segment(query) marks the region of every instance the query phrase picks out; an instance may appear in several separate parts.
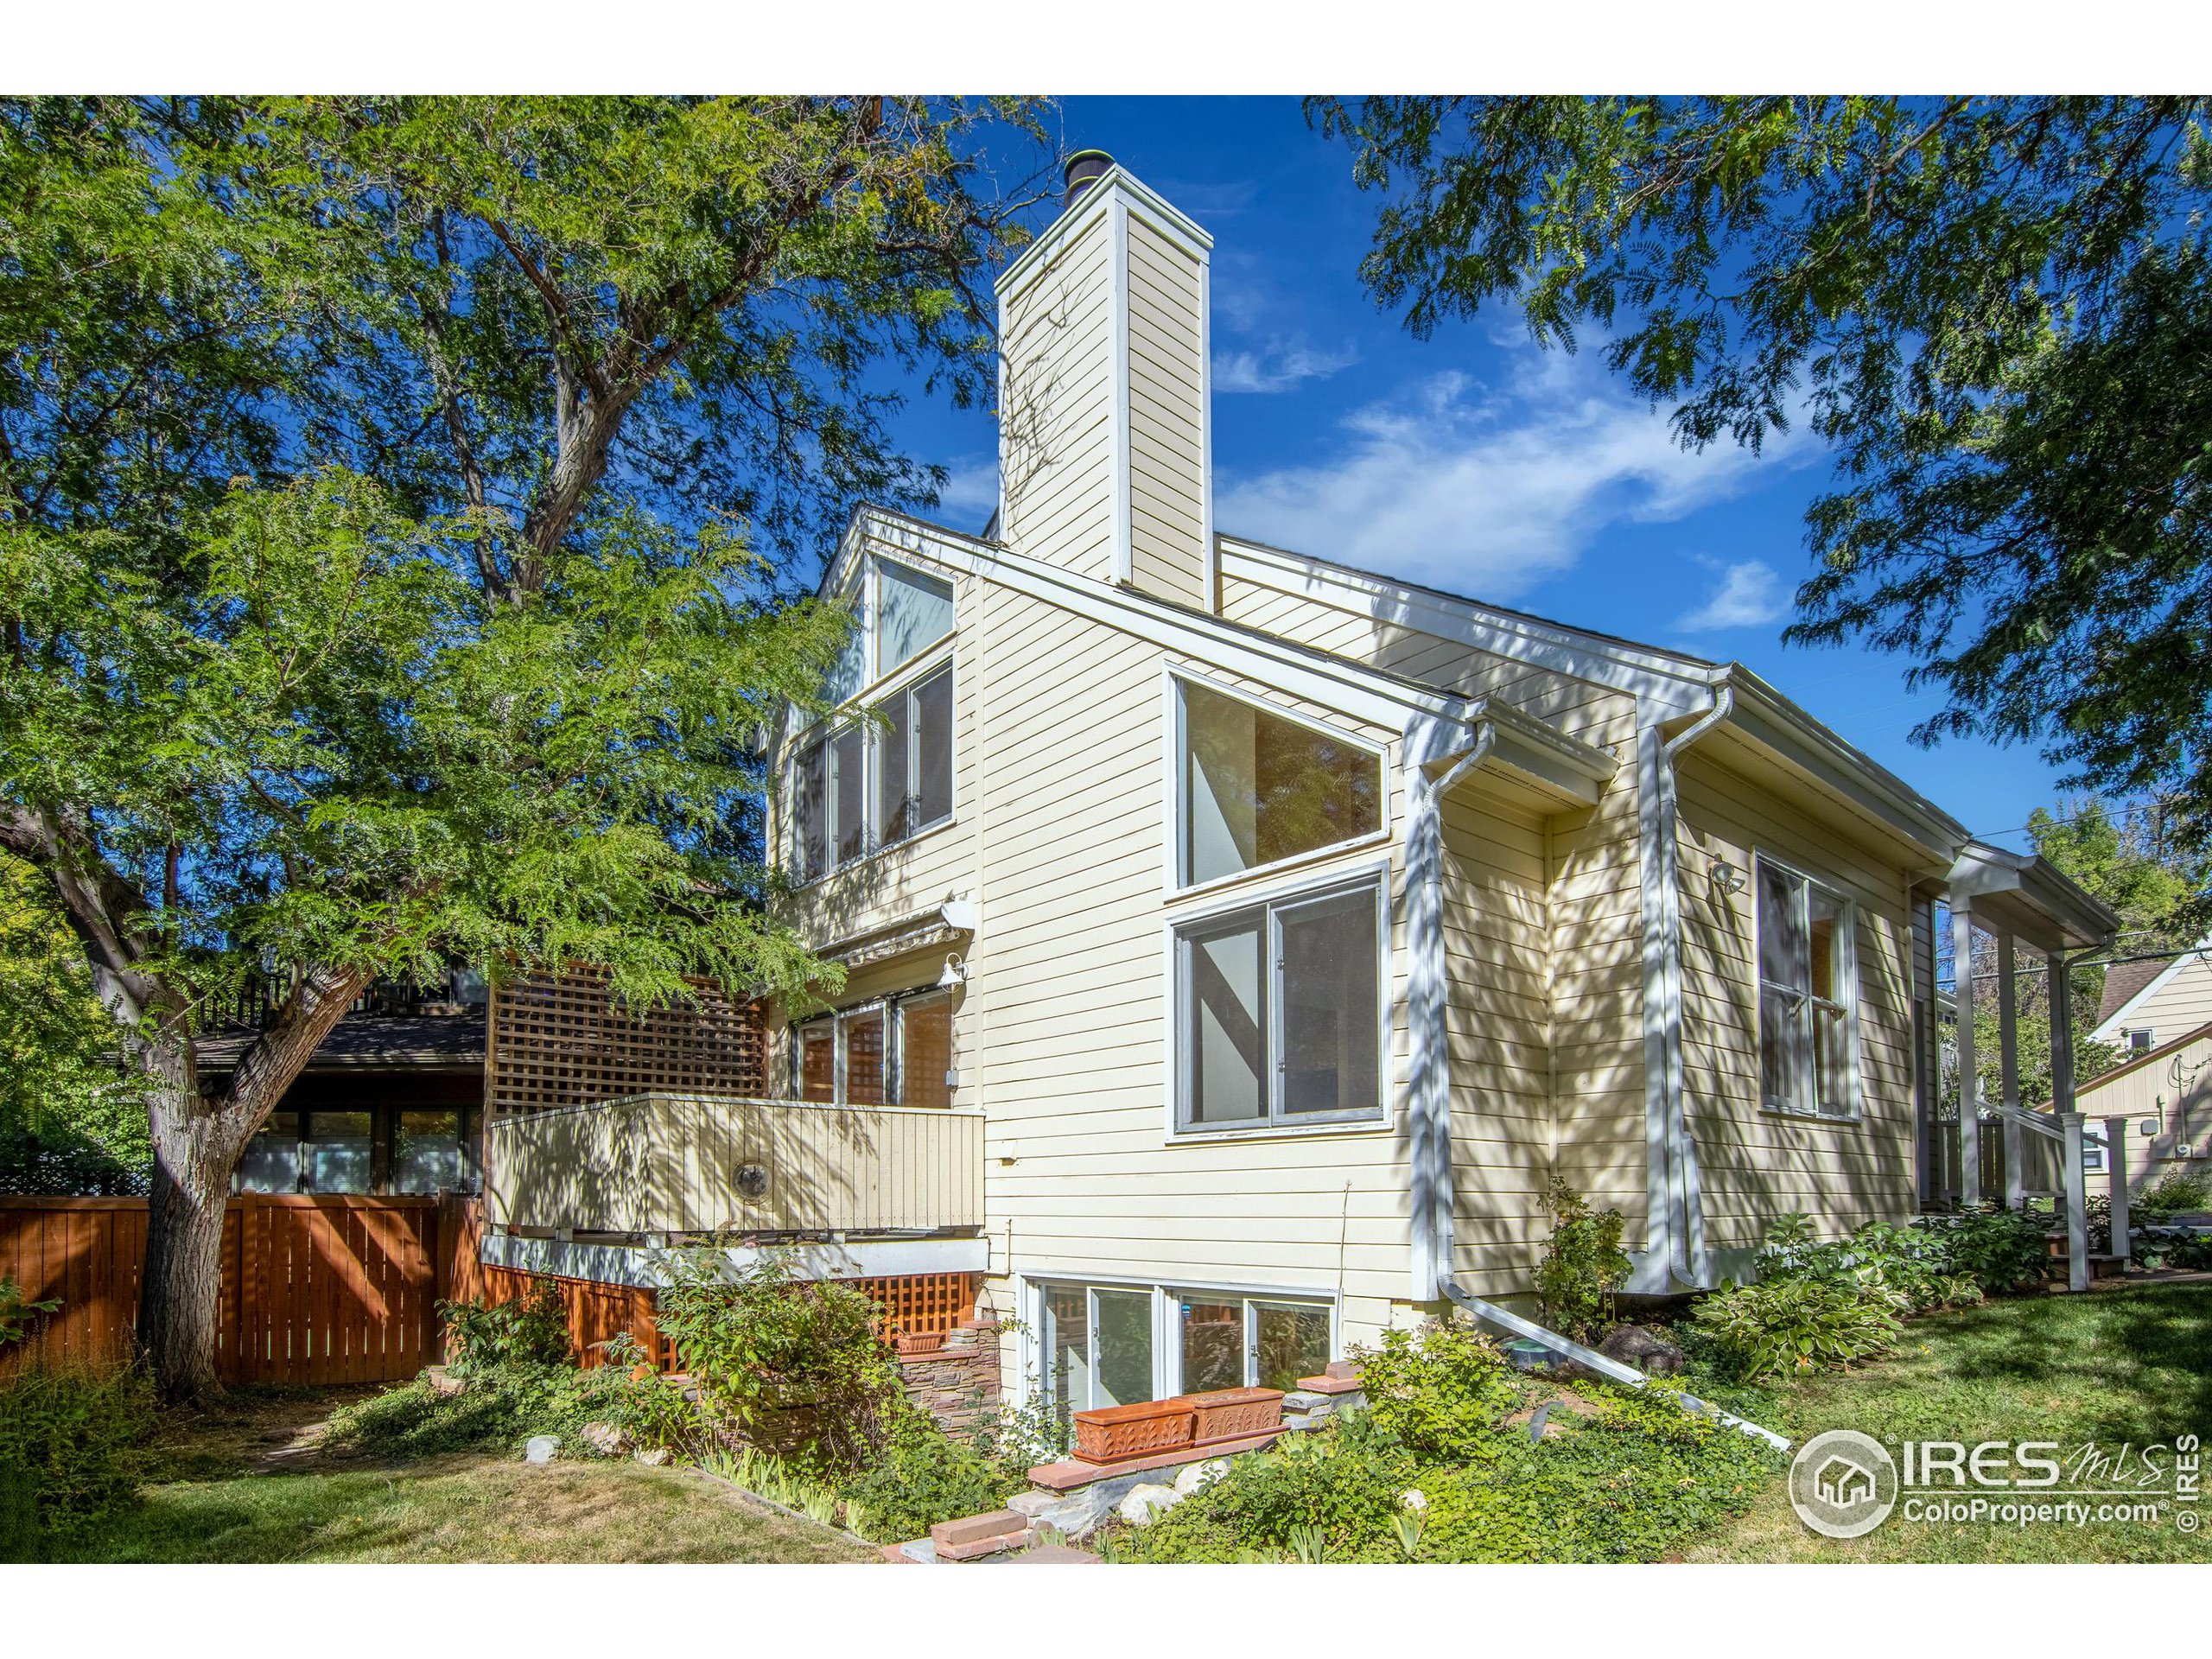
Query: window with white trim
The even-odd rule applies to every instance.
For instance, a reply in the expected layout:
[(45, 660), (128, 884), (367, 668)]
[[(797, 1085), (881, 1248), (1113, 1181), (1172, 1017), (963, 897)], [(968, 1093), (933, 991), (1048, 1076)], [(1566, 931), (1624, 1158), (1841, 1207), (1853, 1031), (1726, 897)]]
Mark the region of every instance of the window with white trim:
[(1179, 1128), (1192, 1131), (1234, 1130), (1380, 1116), (1384, 1018), (1381, 998), (1383, 886), (1371, 875), (1354, 883), (1288, 896), (1184, 922), (1174, 931)]
[(849, 723), (815, 737), (798, 748), (793, 762), (791, 870), (796, 880), (807, 882), (950, 820), (953, 810), (954, 666), (949, 660), (898, 687), (874, 705), (874, 721)]
[(2120, 1031), (2120, 1046), (2129, 1055), (2139, 1055), (2150, 1052), (2155, 1046), (2155, 1029), (2126, 1027)]
[(1317, 727), (1178, 676), (1178, 882), (1182, 887), (1198, 885), (1376, 834), (1382, 825), (1381, 753)]
[(952, 815), (953, 677), (950, 663), (904, 685), (876, 706), (879, 720), (874, 730), (878, 787), (876, 831), (879, 846), (889, 846), (948, 820)]
[(1762, 857), (1758, 861), (1758, 906), (1761, 1101), (1766, 1109), (1802, 1116), (1847, 1119), (1857, 1116), (1860, 1104), (1856, 1036), (1856, 979), (1853, 905), (1803, 875)]
[(822, 1104), (950, 1107), (955, 1081), (952, 1046), (952, 1000), (950, 993), (931, 990), (861, 1005), (803, 1022), (793, 1028), (791, 1053), (793, 1095), (799, 1100)]
[(1230, 1388), (1260, 1386), (1290, 1390), (1303, 1378), (1321, 1373), (1334, 1355), (1334, 1310), (1328, 1301), (1285, 1294), (1205, 1291), (1166, 1285), (1116, 1286), (1051, 1283), (1041, 1287), (1041, 1361), (1051, 1403), (1066, 1413)]

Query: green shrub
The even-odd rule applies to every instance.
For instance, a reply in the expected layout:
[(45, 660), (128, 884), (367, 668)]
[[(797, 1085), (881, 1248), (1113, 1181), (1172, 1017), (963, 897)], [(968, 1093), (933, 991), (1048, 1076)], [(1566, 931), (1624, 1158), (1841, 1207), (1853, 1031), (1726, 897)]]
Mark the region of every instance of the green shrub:
[(1352, 1347), (1349, 1357), (1362, 1368), (1363, 1387), (1375, 1425), (1420, 1459), (1441, 1460), (1474, 1454), (1491, 1435), (1499, 1420), (1519, 1403), (1522, 1392), (1498, 1346), (1466, 1323), (1456, 1320), (1429, 1321), (1417, 1333), (1397, 1329), (1384, 1331), (1379, 1347)]
[(1116, 1558), (1134, 1560), (1234, 1560), (1255, 1553), (1266, 1558), (1341, 1560), (1397, 1559), (1403, 1554), (1395, 1522), (1408, 1512), (1405, 1494), (1417, 1486), (1417, 1461), (1370, 1418), (1354, 1413), (1338, 1427), (1285, 1436), (1274, 1451), (1235, 1459), (1227, 1471), (1142, 1529), (1117, 1529), (1109, 1536)]
[(1735, 1376), (1752, 1380), (1845, 1366), (1890, 1354), (1899, 1331), (1898, 1316), (1910, 1306), (1904, 1295), (1880, 1287), (1845, 1280), (1783, 1277), (1713, 1293), (1700, 1302), (1691, 1319), (1695, 1327), (1709, 1338)]
[(0, 1276), (0, 1345), (25, 1339), (38, 1318), (58, 1310), (60, 1305), (58, 1300), (29, 1301), (12, 1277)]
[(556, 1366), (567, 1364), (575, 1357), (563, 1304), (557, 1287), (541, 1281), (524, 1297), (489, 1306), (480, 1300), (438, 1304), (448, 1338), (457, 1351), (451, 1368), (456, 1376), (509, 1366)]
[(901, 1414), (875, 1465), (848, 1482), (842, 1489), (849, 1528), (876, 1542), (895, 1542), (919, 1537), (938, 1522), (996, 1510), (1027, 1484), (1026, 1474), (994, 1459), (984, 1448), (948, 1434), (923, 1413), (912, 1411)]
[(733, 1272), (721, 1251), (705, 1249), (677, 1255), (672, 1281), (657, 1297), (657, 1321), (699, 1389), (709, 1411), (750, 1444), (797, 1458), (815, 1473), (842, 1479), (872, 1465), (905, 1405), (894, 1355), (877, 1331), (878, 1306), (848, 1285), (798, 1280), (785, 1251), (768, 1252), (754, 1265)]
[(1781, 1460), (1757, 1440), (1680, 1408), (1656, 1391), (1622, 1391), (1599, 1418), (1582, 1422), (1561, 1414), (1540, 1444), (1516, 1432), (1491, 1433), (1478, 1461), (1422, 1465), (1360, 1414), (1350, 1415), (1338, 1430), (1288, 1437), (1280, 1452), (1236, 1459), (1227, 1473), (1142, 1528), (1111, 1527), (1102, 1542), (1114, 1559), (1142, 1561), (1599, 1561), (1656, 1560), (1694, 1535), (1746, 1508)]
[(22, 1549), (26, 1538), (73, 1536), (136, 1501), (157, 1421), (150, 1384), (137, 1372), (31, 1369), (18, 1372), (0, 1385), (0, 1516), (12, 1550)]
[(1946, 1271), (1967, 1276), (1986, 1294), (2002, 1294), (2043, 1281), (2051, 1265), (2044, 1223), (2033, 1217), (1993, 1204), (1954, 1216), (1925, 1217), (1918, 1224), (1942, 1244)]
[(1867, 1223), (1845, 1239), (1824, 1242), (1816, 1237), (1810, 1217), (1794, 1211), (1777, 1218), (1768, 1230), (1758, 1255), (1758, 1277), (1763, 1281), (1790, 1279), (1846, 1282), (1897, 1295), (1914, 1313), (1980, 1300), (1980, 1290), (1955, 1270), (1948, 1236), (1916, 1225), (1899, 1227), (1879, 1222)]
[(1553, 1226), (1535, 1275), (1540, 1301), (1554, 1326), (1577, 1338), (1587, 1338), (1610, 1314), (1611, 1298), (1630, 1273), (1631, 1263), (1621, 1247), (1624, 1220), (1618, 1209), (1593, 1213), (1582, 1196), (1564, 1180), (1554, 1176), (1547, 1185), (1544, 1204)]
[(2167, 1172), (2132, 1203), (2132, 1213), (2151, 1220), (2162, 1220), (2177, 1214), (2212, 1210), (2212, 1176), (2177, 1169)]

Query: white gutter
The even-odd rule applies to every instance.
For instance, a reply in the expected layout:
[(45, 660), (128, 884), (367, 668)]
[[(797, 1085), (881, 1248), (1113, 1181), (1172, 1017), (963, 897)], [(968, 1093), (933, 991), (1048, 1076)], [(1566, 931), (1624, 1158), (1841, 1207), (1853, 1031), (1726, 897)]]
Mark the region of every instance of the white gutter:
[(1473, 727), (1473, 742), (1439, 779), (1431, 780), (1408, 736), (1407, 771), (1414, 801), (1409, 821), (1407, 858), (1408, 927), (1413, 954), (1408, 990), (1411, 1049), (1407, 1090), (1409, 1147), (1412, 1300), (1433, 1302), (1452, 1273), (1454, 1194), (1449, 1084), (1449, 1051), (1445, 1014), (1448, 979), (1443, 925), (1441, 799), (1488, 756), (1496, 741), (1496, 727), (1485, 719)]
[[(1643, 1389), (1650, 1381), (1643, 1373), (1464, 1290), (1448, 1273), (1439, 1281), (1439, 1288), (1446, 1299), (1484, 1322), (1539, 1344), (1554, 1354), (1626, 1387)], [(1790, 1450), (1791, 1442), (1772, 1431), (1728, 1413), (1692, 1395), (1669, 1395), (1688, 1408), (1762, 1440), (1780, 1452)]]

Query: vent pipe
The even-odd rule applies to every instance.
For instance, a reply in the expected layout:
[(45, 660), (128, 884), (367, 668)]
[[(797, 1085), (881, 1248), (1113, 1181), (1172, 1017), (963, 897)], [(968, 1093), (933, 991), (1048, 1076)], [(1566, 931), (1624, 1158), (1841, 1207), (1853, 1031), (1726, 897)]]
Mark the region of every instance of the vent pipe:
[(1113, 157), (1103, 150), (1090, 149), (1077, 151), (1068, 158), (1064, 168), (1064, 212), (1073, 208), (1080, 200), (1114, 165)]

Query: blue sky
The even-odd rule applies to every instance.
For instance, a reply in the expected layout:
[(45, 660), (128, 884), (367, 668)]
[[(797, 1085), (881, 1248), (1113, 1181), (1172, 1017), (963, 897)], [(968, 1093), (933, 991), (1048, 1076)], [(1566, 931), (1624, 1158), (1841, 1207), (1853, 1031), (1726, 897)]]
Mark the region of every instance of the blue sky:
[[(2028, 811), (2056, 800), (2056, 773), (2031, 749), (1955, 740), (1925, 751), (1907, 737), (1936, 700), (1905, 690), (1903, 658), (1851, 649), (1783, 648), (1780, 637), (1795, 587), (1808, 570), (1802, 514), (1829, 474), (1818, 441), (1792, 433), (1755, 459), (1732, 445), (1689, 455), (1673, 444), (1663, 416), (1624, 394), (1588, 343), (1575, 355), (1535, 347), (1516, 313), (1503, 309), (1418, 341), (1367, 297), (1357, 279), (1378, 200), (1353, 188), (1348, 149), (1320, 139), (1291, 99), (1069, 98), (1058, 108), (1067, 148), (1103, 148), (1212, 232), (1217, 520), (1223, 530), (1409, 578), (1608, 632), (1749, 665), (1982, 835), (2018, 849)], [(988, 415), (916, 405), (903, 425), (914, 452), (953, 469), (940, 519), (979, 530), (992, 511), (994, 435)]]

